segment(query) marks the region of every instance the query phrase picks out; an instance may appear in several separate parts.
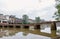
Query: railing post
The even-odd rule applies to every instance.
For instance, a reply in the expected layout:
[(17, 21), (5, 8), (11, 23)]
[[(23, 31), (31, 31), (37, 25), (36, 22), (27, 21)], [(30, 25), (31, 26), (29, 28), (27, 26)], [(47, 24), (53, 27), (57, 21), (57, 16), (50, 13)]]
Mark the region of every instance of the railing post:
[(56, 36), (56, 32), (57, 28), (56, 27), (56, 23), (54, 22), (52, 22), (51, 27), (51, 36), (54, 37)]

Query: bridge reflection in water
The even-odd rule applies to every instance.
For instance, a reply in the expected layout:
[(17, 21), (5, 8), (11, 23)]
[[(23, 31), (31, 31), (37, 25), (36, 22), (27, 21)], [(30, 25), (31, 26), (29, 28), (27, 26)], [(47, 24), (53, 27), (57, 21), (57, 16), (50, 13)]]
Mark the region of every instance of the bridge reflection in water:
[(52, 32), (54, 33), (50, 34), (52, 33), (45, 33), (40, 31), (40, 29), (31, 30), (27, 29), (14, 28), (11, 28), (7, 29), (9, 28), (5, 28), (3, 29), (2, 30), (2, 31), (6, 31), (6, 34), (5, 32), (1, 33), (0, 32), (0, 37), (7, 36), (14, 36), (16, 33), (23, 32), (23, 35), (26, 36), (30, 33), (37, 35), (39, 35), (49, 37), (51, 38), (56, 36), (57, 35), (53, 32), (57, 32), (53, 30)]
[[(0, 37), (5, 36), (3, 35), (8, 36), (12, 35), (10, 36), (14, 35), (19, 32), (24, 32), (24, 35), (28, 35), (30, 33), (40, 35), (48, 37), (52, 37), (51, 38), (58, 36), (56, 34), (56, 29), (57, 31), (56, 27), (56, 23), (60, 23), (60, 21), (58, 22), (48, 22), (35, 24), (2, 24), (0, 23), (1, 30), (0, 35), (1, 33)], [(39, 31), (41, 30), (41, 26), (45, 27), (43, 26), (46, 26), (44, 25), (51, 26), (51, 33), (47, 33)], [(24, 30), (24, 28), (25, 28), (25, 29)], [(28, 28), (28, 29), (27, 30), (27, 28)]]

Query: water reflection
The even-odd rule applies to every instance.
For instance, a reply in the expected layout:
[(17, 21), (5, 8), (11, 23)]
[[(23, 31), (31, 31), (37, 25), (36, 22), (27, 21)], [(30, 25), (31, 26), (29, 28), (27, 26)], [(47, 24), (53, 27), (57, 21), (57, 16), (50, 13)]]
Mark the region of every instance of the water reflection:
[(40, 32), (39, 28), (37, 31), (37, 29), (35, 30), (24, 29), (16, 28), (7, 28), (9, 29), (5, 28), (4, 29), (0, 29), (1, 33), (0, 31), (0, 39), (51, 39), (50, 35), (51, 37), (51, 35), (47, 33)]
[(58, 26), (57, 29), (57, 35), (60, 35), (60, 26)]

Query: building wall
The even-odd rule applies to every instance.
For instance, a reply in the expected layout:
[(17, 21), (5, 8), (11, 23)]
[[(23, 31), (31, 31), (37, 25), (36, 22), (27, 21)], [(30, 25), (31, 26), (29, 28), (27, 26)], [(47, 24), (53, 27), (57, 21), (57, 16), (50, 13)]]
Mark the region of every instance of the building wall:
[(22, 19), (17, 18), (15, 21), (15, 23), (22, 24)]
[(5, 15), (1, 14), (0, 15), (0, 23), (7, 23), (8, 21), (6, 20), (8, 20)]
[(31, 23), (35, 23), (35, 20), (29, 19), (28, 18), (28, 22)]

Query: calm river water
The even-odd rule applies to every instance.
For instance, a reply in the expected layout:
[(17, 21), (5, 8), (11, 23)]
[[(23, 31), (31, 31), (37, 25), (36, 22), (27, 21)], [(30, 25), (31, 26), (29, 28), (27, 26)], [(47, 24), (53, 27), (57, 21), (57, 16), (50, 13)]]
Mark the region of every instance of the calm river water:
[[(40, 35), (40, 30), (32, 30), (26, 29), (14, 28), (3, 28), (5, 29), (0, 28), (0, 39), (51, 39), (51, 37), (43, 36), (45, 35)], [(43, 31), (43, 30), (42, 29), (42, 31)]]

